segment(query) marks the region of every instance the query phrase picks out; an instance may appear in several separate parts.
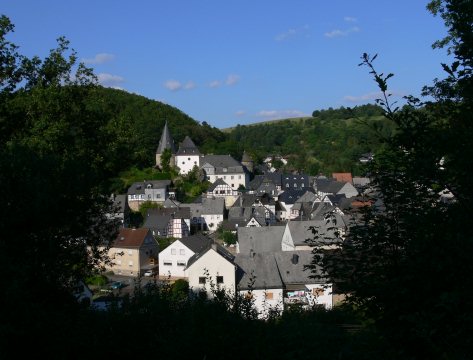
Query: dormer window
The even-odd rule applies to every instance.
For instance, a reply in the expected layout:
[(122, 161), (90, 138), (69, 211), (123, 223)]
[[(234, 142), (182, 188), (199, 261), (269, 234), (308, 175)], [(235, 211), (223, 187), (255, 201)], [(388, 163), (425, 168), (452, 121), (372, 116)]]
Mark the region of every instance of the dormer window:
[(149, 189), (152, 188), (152, 184), (147, 184), (147, 188)]

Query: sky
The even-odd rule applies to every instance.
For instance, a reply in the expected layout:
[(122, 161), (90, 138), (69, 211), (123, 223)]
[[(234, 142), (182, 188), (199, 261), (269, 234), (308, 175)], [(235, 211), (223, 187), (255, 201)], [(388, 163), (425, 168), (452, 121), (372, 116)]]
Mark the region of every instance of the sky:
[(423, 86), (432, 84), (434, 78), (444, 78), (441, 62), (451, 63), (445, 50), (432, 49), (431, 44), (447, 34), (441, 19), (426, 11), (426, 0), (162, 0), (84, 0), (80, 1), (54, 0), (1, 0), (0, 13), (8, 16), (15, 26), (15, 32), (7, 38), (20, 47), (20, 53), (29, 56), (37, 55), (44, 58), (55, 45), (58, 36), (65, 36), (77, 52), (80, 60), (93, 69), (102, 85), (117, 88), (174, 106), (198, 121), (220, 128), (290, 117), (310, 116), (314, 110), (355, 106), (373, 102), (380, 94), (367, 68), (358, 66), (363, 53), (379, 54), (374, 64), (379, 72), (395, 74), (389, 81), (390, 97), (401, 104), (405, 95), (419, 96)]

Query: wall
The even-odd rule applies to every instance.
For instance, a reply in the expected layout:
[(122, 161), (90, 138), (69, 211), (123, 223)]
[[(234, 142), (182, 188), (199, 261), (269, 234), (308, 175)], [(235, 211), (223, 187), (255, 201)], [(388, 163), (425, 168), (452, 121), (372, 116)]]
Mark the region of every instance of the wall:
[[(159, 254), (159, 276), (163, 278), (187, 278), (188, 274), (186, 270), (187, 262), (190, 257), (194, 255), (194, 252), (192, 251), (179, 241), (177, 240), (170, 245)], [(178, 265), (178, 262), (185, 264), (183, 265)], [(165, 265), (165, 263), (169, 263), (172, 265)]]

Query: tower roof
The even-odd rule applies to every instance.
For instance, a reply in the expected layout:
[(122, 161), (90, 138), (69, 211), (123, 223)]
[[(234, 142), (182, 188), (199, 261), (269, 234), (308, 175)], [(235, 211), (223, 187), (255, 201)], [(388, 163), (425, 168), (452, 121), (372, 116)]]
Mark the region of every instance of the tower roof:
[(156, 153), (158, 154), (162, 154), (163, 153), (165, 149), (170, 149), (172, 154), (176, 152), (173, 139), (172, 138), (169, 130), (167, 121), (166, 121)]
[(179, 149), (177, 153), (177, 155), (185, 155), (189, 154), (194, 155), (200, 155), (200, 153), (198, 149), (194, 143), (189, 136), (186, 136), (182, 143), (180, 144)]

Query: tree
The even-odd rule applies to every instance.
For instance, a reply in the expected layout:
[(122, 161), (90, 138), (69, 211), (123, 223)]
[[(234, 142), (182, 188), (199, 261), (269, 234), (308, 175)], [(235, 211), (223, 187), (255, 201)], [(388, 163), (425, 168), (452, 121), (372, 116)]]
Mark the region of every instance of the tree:
[[(472, 197), (471, 178), (468, 173), (473, 166), (472, 77), (472, 55), (471, 46), (473, 10), (471, 2), (459, 0), (432, 1), (428, 8), (444, 17), (450, 36), (435, 45), (448, 46), (455, 59), (450, 66), (443, 64), (448, 78), (435, 81), (433, 86), (424, 88), (424, 94), (432, 96), (434, 101), (423, 102), (413, 97), (407, 97), (407, 105), (399, 109), (391, 102), (388, 92), (388, 80), (394, 75), (378, 73), (373, 64), (376, 56), (363, 55), (361, 65), (367, 66), (383, 94), (377, 103), (384, 108), (386, 118), (396, 126), (396, 133), (384, 140), (384, 149), (376, 154), (375, 159), (370, 165), (374, 193), (371, 200), (380, 205), (362, 209), (358, 219), (352, 225), (342, 248), (331, 252), (322, 252), (317, 248), (312, 266), (321, 265), (342, 291), (351, 294), (347, 300), (370, 319), (382, 336), (390, 341), (402, 357), (425, 358), (467, 358), (473, 349), (469, 331), (473, 326), (471, 311), (473, 300), (470, 289), (473, 285), (472, 276), (473, 233), (471, 227), (463, 225), (469, 222)], [(445, 204), (439, 194), (445, 190), (454, 194), (455, 200)]]
[[(106, 215), (112, 212), (110, 200), (104, 191), (109, 174), (107, 170), (107, 155), (103, 145), (109, 141), (108, 134), (103, 131), (103, 116), (95, 96), (96, 79), (92, 72), (82, 64), (77, 64), (75, 51), (69, 49), (69, 42), (63, 38), (58, 38), (58, 45), (43, 61), (37, 57), (29, 58), (19, 54), (16, 46), (6, 39), (14, 27), (6, 16), (1, 16), (0, 22), (0, 186), (5, 190), (2, 197), (4, 202), (0, 210), (0, 259), (6, 280), (4, 293), (9, 295), (1, 298), (1, 307), (8, 312), (3, 319), (7, 322), (13, 319), (20, 324), (31, 314), (28, 310), (40, 306), (65, 306), (71, 302), (70, 290), (79, 280), (84, 278), (106, 258), (99, 245), (107, 245), (114, 237), (117, 224)], [(23, 320), (13, 309), (22, 308)]]

